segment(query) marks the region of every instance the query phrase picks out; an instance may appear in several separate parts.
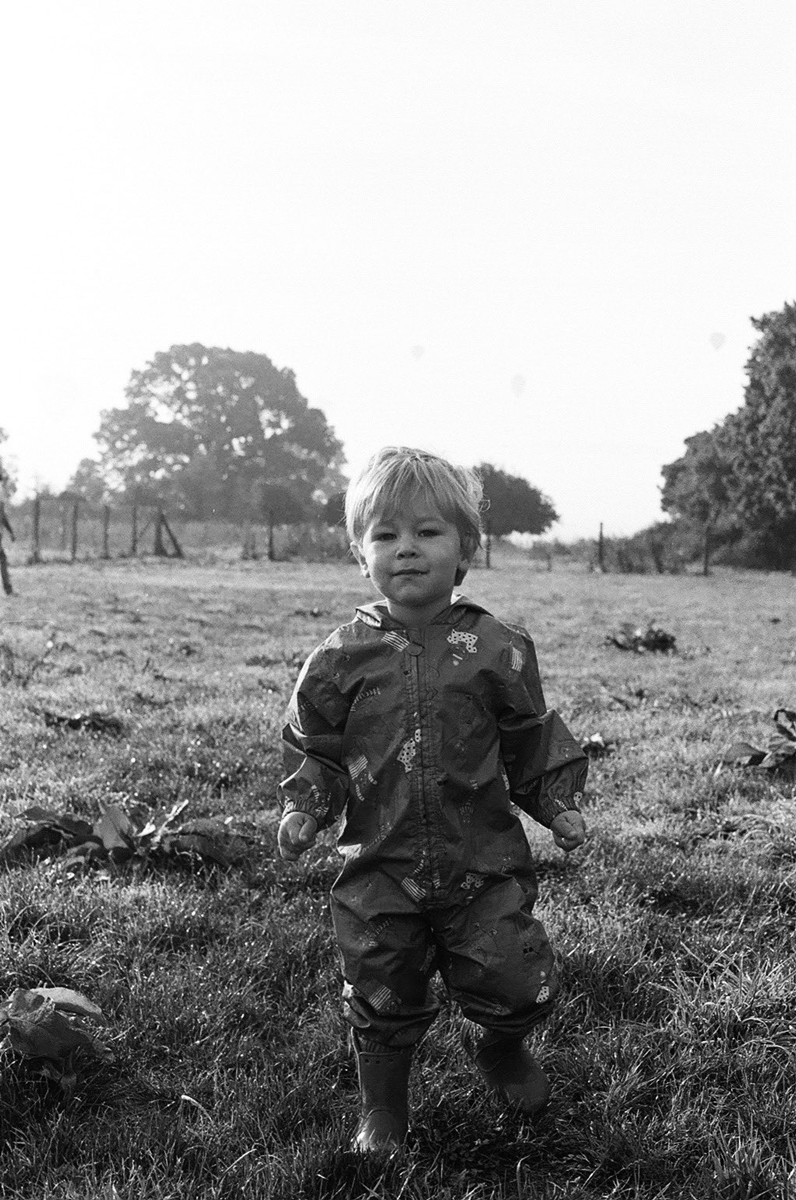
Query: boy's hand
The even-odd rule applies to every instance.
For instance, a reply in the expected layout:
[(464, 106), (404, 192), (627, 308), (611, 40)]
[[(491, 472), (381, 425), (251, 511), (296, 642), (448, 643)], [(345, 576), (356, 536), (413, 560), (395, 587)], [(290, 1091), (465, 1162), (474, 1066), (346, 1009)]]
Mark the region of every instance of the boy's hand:
[(305, 813), (293, 811), (285, 815), (280, 823), (278, 831), (278, 846), (281, 857), (289, 861), (297, 861), (301, 855), (315, 843), (318, 827), (318, 821), (313, 817)]
[(550, 827), (555, 844), (566, 852), (571, 851), (583, 844), (586, 834), (586, 829), (584, 819), (578, 811), (573, 810), (560, 813), (555, 817)]

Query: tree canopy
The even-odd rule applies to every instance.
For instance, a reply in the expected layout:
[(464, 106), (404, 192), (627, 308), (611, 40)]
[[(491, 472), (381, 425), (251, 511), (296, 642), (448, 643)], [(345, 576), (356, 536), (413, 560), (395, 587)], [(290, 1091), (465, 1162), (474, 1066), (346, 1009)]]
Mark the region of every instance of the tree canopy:
[(742, 406), (710, 431), (703, 431), (686, 439), (686, 453), (679, 459), (663, 467), (662, 507), (673, 515), (702, 523), (707, 535), (713, 528), (739, 529), (756, 543), (766, 566), (796, 566), (796, 304), (785, 304), (784, 309), (751, 320), (760, 335), (746, 364), (747, 382)]
[(747, 381), (744, 406), (725, 422), (725, 433), (733, 444), (734, 497), (737, 510), (744, 522), (754, 528), (762, 529), (778, 523), (796, 521), (796, 304), (786, 304), (781, 312), (773, 312), (751, 321), (761, 335), (746, 365)]
[(484, 515), (484, 524), (488, 535), (501, 536), (515, 531), (520, 533), (541, 534), (558, 519), (558, 514), (549, 498), (523, 478), (509, 474), (487, 463), (482, 463), (476, 468), (484, 486), (484, 495), (487, 505)]
[(706, 575), (708, 571), (712, 535), (715, 530), (729, 531), (733, 526), (732, 485), (733, 480), (732, 450), (719, 427), (709, 432), (703, 431), (685, 439), (686, 453), (678, 460), (661, 468), (664, 479), (661, 498), (662, 509), (674, 516), (701, 526), (703, 533), (703, 568)]
[(142, 370), (133, 371), (126, 393), (127, 406), (103, 411), (96, 438), (100, 448), (100, 475), (113, 490), (137, 491), (140, 497), (170, 502), (196, 516), (267, 516), (277, 487), (288, 492), (307, 515), (317, 501), (340, 488), (343, 448), (320, 409), (311, 407), (299, 391), (292, 370), (276, 368), (264, 354), (193, 345), (177, 345), (157, 354)]
[(95, 460), (90, 458), (84, 458), (80, 462), (74, 474), (69, 481), (65, 490), (66, 493), (81, 497), (91, 504), (102, 504), (108, 497), (108, 488), (99, 463)]

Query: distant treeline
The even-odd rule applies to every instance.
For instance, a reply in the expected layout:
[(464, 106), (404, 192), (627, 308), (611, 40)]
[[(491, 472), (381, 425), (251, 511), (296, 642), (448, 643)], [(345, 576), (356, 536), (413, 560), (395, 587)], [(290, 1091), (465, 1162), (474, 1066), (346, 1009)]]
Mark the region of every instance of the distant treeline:
[[(714, 533), (707, 544), (704, 527), (697, 522), (675, 519), (654, 524), (632, 535), (623, 537), (600, 536), (564, 543), (554, 539), (540, 539), (524, 551), (530, 558), (552, 570), (555, 564), (584, 564), (588, 569), (614, 573), (660, 574), (709, 573), (711, 565), (764, 570), (790, 569), (788, 564), (777, 557), (778, 545), (770, 544), (764, 533), (729, 529)], [(709, 551), (708, 560), (705, 555), (706, 545)]]
[[(157, 505), (97, 504), (70, 496), (47, 496), (6, 506), (17, 540), (6, 548), (12, 562), (105, 560), (140, 556), (235, 559), (343, 561), (349, 558), (348, 540), (343, 525), (314, 522), (273, 525), (245, 521), (197, 520), (179, 513), (170, 514)], [(524, 538), (521, 546), (508, 539), (495, 539), (505, 554), (525, 557), (539, 570), (569, 567), (613, 573), (673, 574), (703, 569), (704, 531), (698, 523), (674, 520), (656, 524), (630, 537), (595, 536), (566, 544), (554, 538)], [(737, 534), (715, 539), (711, 562), (742, 567), (763, 567), (758, 542)], [(488, 565), (484, 548), (477, 558), (476, 567)]]

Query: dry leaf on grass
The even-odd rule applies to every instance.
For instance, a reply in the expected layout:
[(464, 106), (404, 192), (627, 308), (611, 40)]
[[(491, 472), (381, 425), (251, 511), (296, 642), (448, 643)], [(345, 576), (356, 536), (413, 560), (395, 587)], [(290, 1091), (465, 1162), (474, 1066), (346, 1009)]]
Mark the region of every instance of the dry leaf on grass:
[(69, 715), (59, 714), (47, 709), (34, 709), (38, 714), (42, 716), (46, 724), (50, 726), (66, 728), (72, 730), (88, 730), (94, 732), (99, 732), (117, 736), (123, 734), (124, 726), (120, 718), (94, 710)]
[(745, 741), (738, 741), (729, 746), (722, 756), (716, 769), (716, 775), (726, 765), (758, 767), (783, 774), (787, 777), (796, 779), (796, 711), (779, 707), (772, 716), (780, 736), (771, 739), (766, 749), (757, 747)]
[(19, 814), (29, 828), (18, 831), (0, 849), (0, 862), (8, 862), (65, 851), (66, 860), (74, 868), (123, 863), (135, 859), (141, 862), (207, 862), (226, 868), (243, 862), (248, 852), (247, 839), (231, 831), (225, 822), (208, 818), (189, 821), (172, 829), (174, 820), (187, 806), (188, 800), (176, 804), (166, 816), (158, 821), (131, 817), (119, 805), (108, 805), (94, 825), (70, 813), (57, 813), (34, 805)]
[(0, 1030), (4, 1032), (12, 1051), (34, 1062), (40, 1072), (58, 1082), (66, 1094), (72, 1094), (76, 1081), (74, 1057), (77, 1051), (107, 1060), (112, 1057), (109, 1051), (83, 1023), (83, 1017), (105, 1023), (101, 1009), (80, 992), (60, 987), (39, 987), (31, 989), (16, 988), (0, 1008)]
[(617, 746), (616, 742), (605, 738), (600, 732), (591, 735), (582, 742), (582, 750), (591, 758), (595, 758), (604, 757), (615, 752)]
[(653, 652), (668, 653), (676, 653), (676, 637), (659, 627), (650, 624), (646, 628), (636, 627), (629, 623), (624, 623), (620, 628), (607, 636), (606, 642), (620, 649), (637, 653)]

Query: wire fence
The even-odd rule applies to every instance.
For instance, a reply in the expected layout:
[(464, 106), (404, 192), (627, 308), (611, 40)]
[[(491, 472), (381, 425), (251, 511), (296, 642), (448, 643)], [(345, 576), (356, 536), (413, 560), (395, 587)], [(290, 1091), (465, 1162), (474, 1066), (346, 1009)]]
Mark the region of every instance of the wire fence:
[[(191, 519), (181, 514), (169, 514), (162, 505), (129, 503), (93, 504), (81, 498), (42, 496), (5, 509), (16, 540), (0, 527), (0, 582), (7, 593), (12, 587), (9, 567), (25, 564), (142, 558), (185, 558), (202, 561), (266, 560), (342, 561), (350, 557), (347, 535), (342, 525), (330, 526), (314, 523), (276, 525), (265, 522)], [(675, 538), (667, 538), (665, 526), (628, 538), (605, 538), (600, 524), (598, 539), (567, 545), (541, 538), (522, 548), (516, 544), (512, 551), (537, 569), (573, 568), (612, 573), (678, 573), (688, 569), (692, 555), (684, 556)], [(490, 567), (490, 547), (481, 549), (473, 565)], [(510, 551), (504, 542), (501, 557)]]
[(343, 529), (312, 524), (274, 525), (249, 521), (197, 520), (167, 513), (162, 506), (129, 504), (99, 505), (80, 499), (38, 497), (6, 511), (17, 540), (5, 539), (5, 550), (10, 565), (65, 561), (70, 562), (152, 556), (163, 558), (197, 557), (222, 551), (226, 557), (282, 559), (302, 556), (311, 559), (344, 559), (349, 548)]

